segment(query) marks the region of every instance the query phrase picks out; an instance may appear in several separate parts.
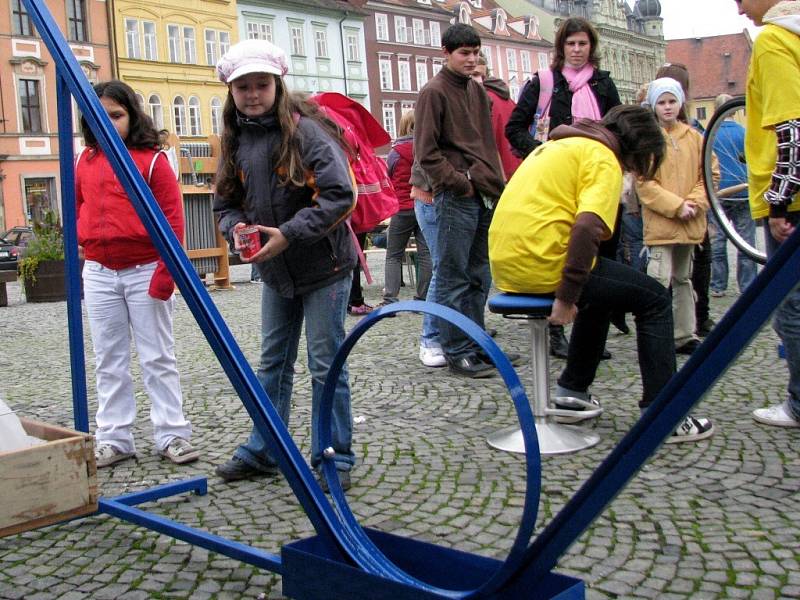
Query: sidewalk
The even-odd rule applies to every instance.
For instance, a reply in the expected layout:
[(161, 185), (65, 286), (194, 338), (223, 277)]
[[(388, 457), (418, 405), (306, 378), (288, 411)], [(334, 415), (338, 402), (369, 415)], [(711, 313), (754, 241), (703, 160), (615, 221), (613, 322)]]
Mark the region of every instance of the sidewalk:
[[(718, 433), (709, 441), (664, 447), (560, 561), (559, 571), (584, 579), (588, 598), (800, 598), (800, 436), (797, 431), (758, 426), (749, 411), (784, 398), (786, 366), (776, 358), (776, 335), (766, 327), (694, 411), (713, 419)], [(516, 422), (511, 402), (500, 378), (473, 382), (422, 366), (417, 357), (420, 316), (406, 315), (382, 321), (358, 342), (349, 362), (353, 395), (354, 435), (359, 461), (347, 499), (362, 525), (504, 559), (516, 532), (524, 485), (524, 458), (488, 448), (486, 434)], [(97, 516), (0, 539), (0, 598), (18, 599), (281, 598), (279, 576), (106, 516)], [(195, 444), (204, 451), (200, 461), (182, 468), (163, 461), (154, 452), (148, 415), (149, 406), (135, 365), (139, 413), (136, 424), (138, 458), (98, 472), (102, 494), (109, 496), (198, 475), (208, 476), (209, 495), (174, 497), (146, 507), (159, 514), (276, 553), (283, 544), (312, 534), (312, 528), (283, 478), (224, 484), (212, 474), (215, 464), (228, 458), (250, 429), (250, 421), (183, 301), (179, 299), (175, 317), (176, 348), (188, 417), (193, 421)], [(72, 427), (72, 416), (65, 303), (26, 304), (17, 283), (9, 285), (9, 307), (0, 308), (0, 396), (22, 415)], [(544, 458), (538, 530), (557, 512), (635, 421), (640, 388), (634, 335), (618, 335), (613, 328), (607, 345), (614, 359), (602, 362), (593, 391), (606, 410), (594, 425), (602, 440), (595, 448), (572, 455)], [(232, 268), (235, 290), (211, 295), (252, 365), (258, 357), (260, 284), (249, 284), (249, 265)], [(310, 384), (302, 342), (290, 428), (305, 456), (310, 443)], [(527, 326), (488, 314), (488, 324), (499, 331), (496, 341), (503, 349), (529, 355)], [(369, 304), (379, 303), (383, 276), (378, 254), (370, 257), (375, 283), (365, 288)], [(84, 320), (90, 416), (94, 414), (93, 354)], [(730, 297), (711, 300), (715, 318), (733, 301)], [(553, 360), (550, 374), (557, 376), (564, 361)], [(411, 298), (411, 288), (403, 287), (402, 298)], [(519, 369), (525, 383), (531, 368)]]

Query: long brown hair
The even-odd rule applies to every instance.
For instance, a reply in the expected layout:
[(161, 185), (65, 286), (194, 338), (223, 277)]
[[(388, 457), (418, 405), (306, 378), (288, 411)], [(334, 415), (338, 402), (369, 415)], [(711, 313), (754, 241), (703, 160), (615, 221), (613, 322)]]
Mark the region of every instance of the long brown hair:
[[(345, 151), (350, 151), (338, 126), (324, 115), (316, 104), (310, 101), (300, 93), (289, 93), (282, 78), (271, 74), (275, 81), (275, 98), (273, 110), (281, 132), (280, 148), (274, 149), (276, 170), (281, 185), (291, 184), (302, 188), (306, 181), (306, 168), (301, 159), (299, 133), (297, 123), (298, 117), (312, 118), (322, 127), (324, 131), (340, 144)], [(244, 188), (235, 164), (241, 130), (237, 116), (237, 111), (232, 95), (229, 90), (223, 110), (223, 130), (221, 140), (221, 159), (216, 178), (216, 190), (219, 194), (228, 198), (244, 198)]]
[[(123, 107), (127, 111), (129, 119), (129, 129), (127, 138), (124, 142), (126, 147), (135, 149), (162, 148), (161, 138), (151, 119), (143, 110), (133, 89), (127, 84), (117, 79), (95, 84), (93, 88), (99, 98), (107, 97)], [(82, 115), (80, 125), (86, 146), (96, 148), (98, 144), (97, 138)]]

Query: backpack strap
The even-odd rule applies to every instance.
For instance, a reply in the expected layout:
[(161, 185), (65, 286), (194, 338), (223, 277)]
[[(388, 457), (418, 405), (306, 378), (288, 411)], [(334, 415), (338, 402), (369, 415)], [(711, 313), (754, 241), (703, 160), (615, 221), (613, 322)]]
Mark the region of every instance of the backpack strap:
[(149, 186), (155, 166), (157, 160), (159, 155), (162, 154), (168, 159), (166, 152), (162, 149), (157, 151), (154, 155), (151, 161), (147, 175), (146, 182)]
[(554, 81), (553, 73), (549, 68), (537, 71), (540, 87), (537, 105), (537, 114), (541, 116), (548, 116), (552, 97)]

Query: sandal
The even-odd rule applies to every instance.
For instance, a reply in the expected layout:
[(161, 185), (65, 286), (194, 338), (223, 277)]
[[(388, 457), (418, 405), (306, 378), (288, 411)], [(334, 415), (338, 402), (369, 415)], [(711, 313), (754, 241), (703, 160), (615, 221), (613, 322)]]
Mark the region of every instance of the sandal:
[(195, 449), (187, 440), (175, 436), (165, 449), (159, 451), (159, 455), (170, 460), (176, 464), (185, 464), (197, 460), (200, 455), (200, 451)]
[(360, 305), (355, 305), (348, 307), (348, 314), (355, 316), (362, 316), (371, 313), (373, 309), (373, 307), (365, 303)]

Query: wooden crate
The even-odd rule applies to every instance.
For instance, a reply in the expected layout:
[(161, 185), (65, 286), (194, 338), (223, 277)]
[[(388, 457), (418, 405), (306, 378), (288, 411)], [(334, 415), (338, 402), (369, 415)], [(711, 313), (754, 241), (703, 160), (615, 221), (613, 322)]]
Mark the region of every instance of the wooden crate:
[(96, 512), (98, 497), (97, 477), (92, 435), (28, 419), (20, 418), (21, 423), (28, 434), (47, 441), (43, 444), (24, 449), (0, 453), (0, 537), (11, 535)]

